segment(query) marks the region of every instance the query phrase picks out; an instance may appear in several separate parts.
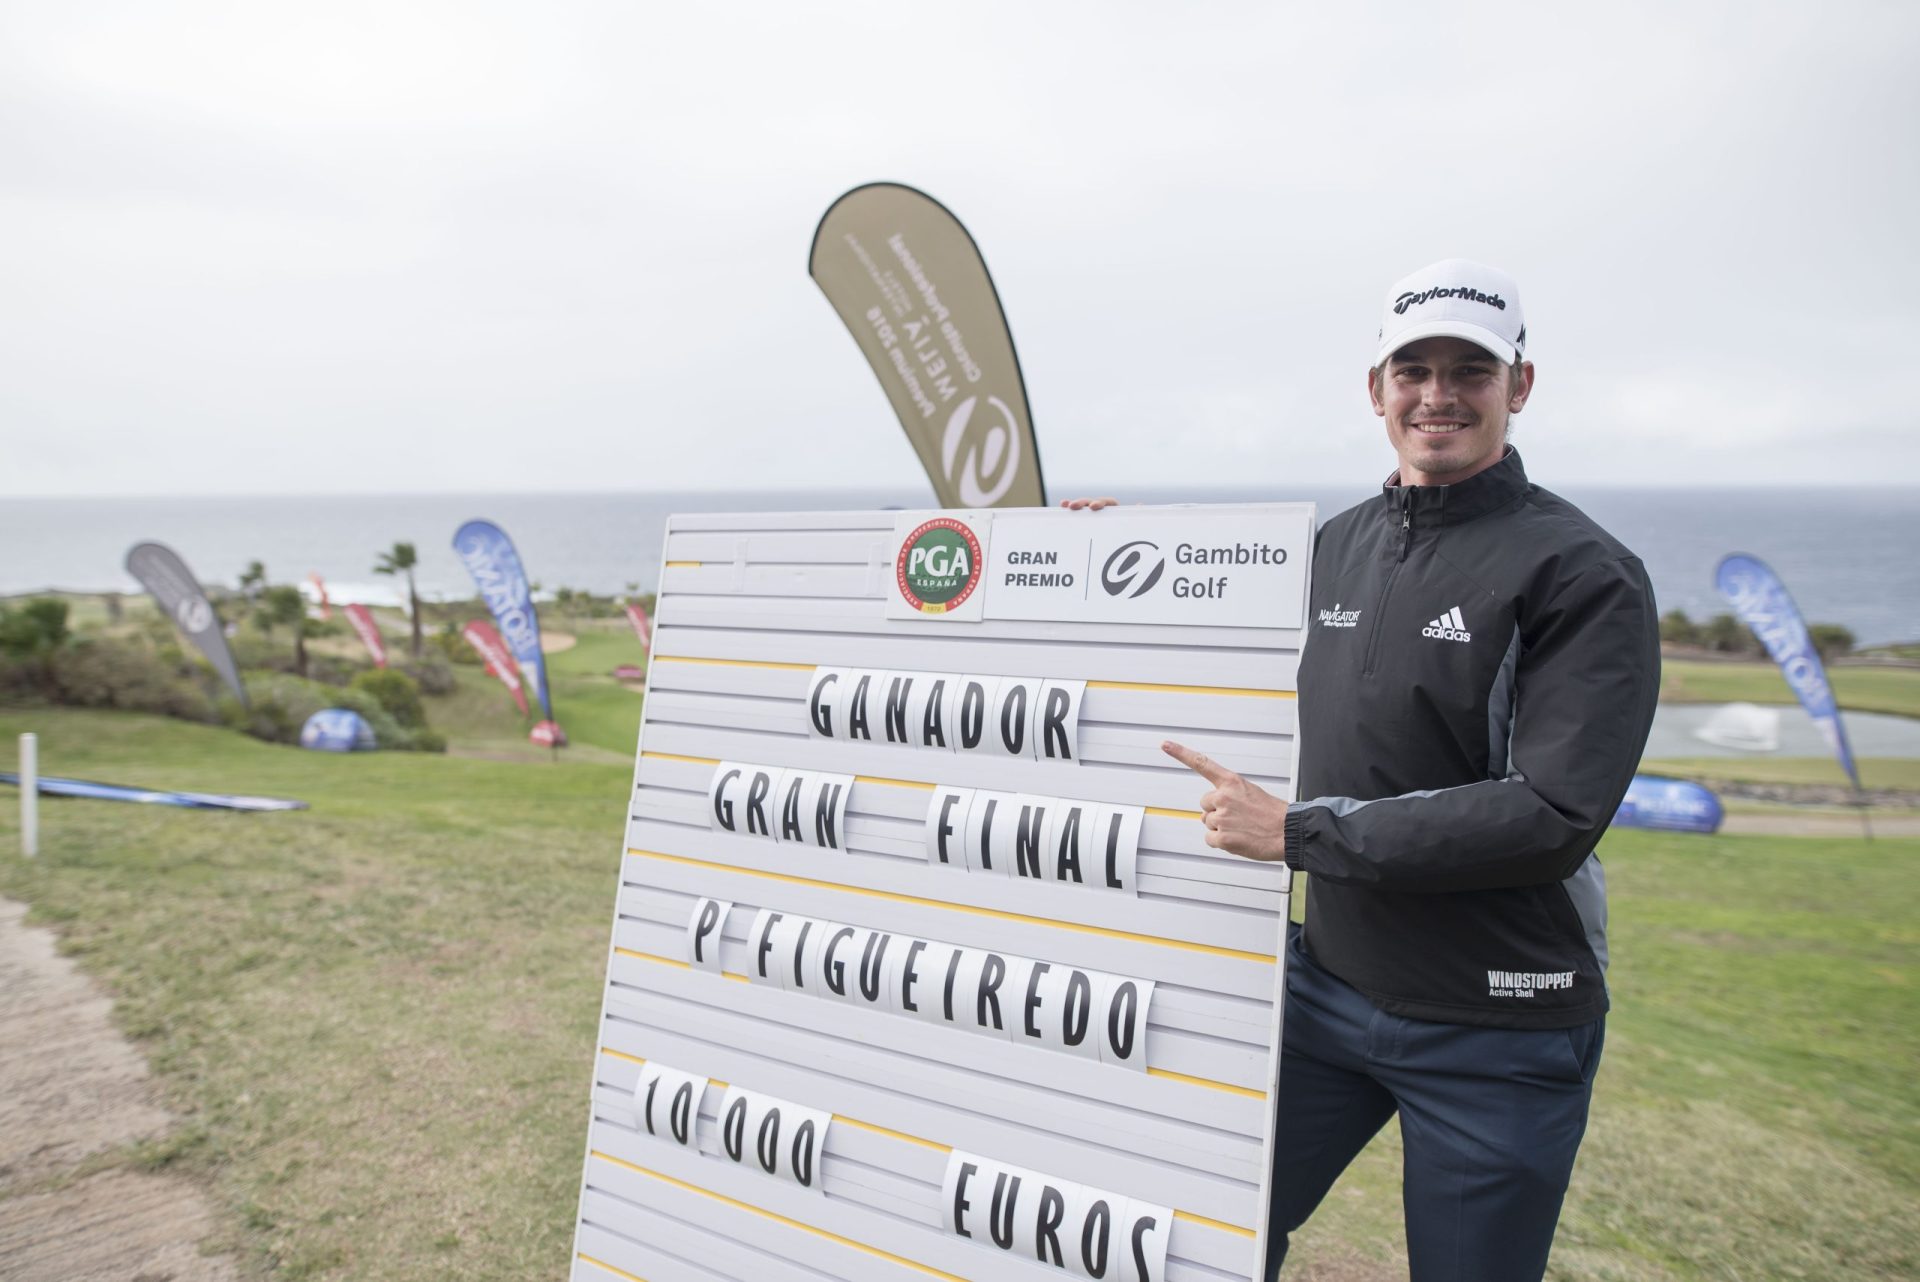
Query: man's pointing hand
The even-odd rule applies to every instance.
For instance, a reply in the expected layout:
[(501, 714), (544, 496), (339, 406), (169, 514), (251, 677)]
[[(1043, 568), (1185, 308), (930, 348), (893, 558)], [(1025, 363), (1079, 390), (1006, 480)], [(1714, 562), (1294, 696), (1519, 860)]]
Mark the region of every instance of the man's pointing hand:
[(1200, 800), (1207, 845), (1243, 857), (1263, 861), (1281, 861), (1285, 854), (1284, 822), (1288, 804), (1204, 755), (1170, 740), (1162, 743), (1163, 751), (1207, 780), (1213, 787)]

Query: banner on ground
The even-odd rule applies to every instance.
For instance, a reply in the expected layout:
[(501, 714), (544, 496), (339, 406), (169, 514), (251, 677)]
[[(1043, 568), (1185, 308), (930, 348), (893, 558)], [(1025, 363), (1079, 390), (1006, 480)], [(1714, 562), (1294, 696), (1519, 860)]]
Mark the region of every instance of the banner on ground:
[(1717, 831), (1724, 818), (1723, 806), (1716, 795), (1701, 784), (1684, 780), (1635, 774), (1613, 820), (1614, 825), (1683, 832), (1712, 833)]
[(331, 607), (326, 587), (323, 579), (316, 570), (309, 573), (309, 580), (317, 601), (320, 619), (324, 621), (331, 618)]
[(527, 714), (528, 708), (517, 666), (511, 653), (493, 626), (482, 620), (471, 620), (463, 628), (462, 635), (483, 659), (486, 673), (499, 679), (506, 687), (522, 715)]
[(1716, 586), (1732, 605), (1736, 615), (1750, 628), (1780, 668), (1788, 684), (1822, 734), (1857, 791), (1861, 785), (1849, 743), (1832, 688), (1801, 612), (1774, 571), (1759, 559), (1741, 553), (1725, 557), (1716, 568)]
[(893, 183), (874, 183), (850, 190), (830, 206), (815, 232), (808, 269), (867, 357), (933, 485), (938, 502), (947, 507), (1046, 506), (1046, 496), (1021, 367), (997, 291), (975, 241), (949, 210), (919, 190)]
[(246, 692), (225, 636), (221, 619), (196, 578), (176, 552), (157, 541), (134, 544), (127, 554), (125, 568), (149, 592), (164, 615), (198, 648), (242, 705), (249, 705)]
[[(256, 811), (305, 810), (309, 804), (301, 800), (255, 796), (157, 790), (41, 775), (37, 781), (37, 792), (43, 795), (163, 805), (181, 808)], [(18, 773), (0, 771), (0, 783), (19, 788), (21, 781)]]
[(572, 1275), (760, 1282), (772, 1262), (821, 1282), (927, 1277), (973, 1282), (1055, 1277), (1252, 1282), (1262, 1276), (1284, 975), (1288, 872), (1208, 848), (1197, 807), (1207, 785), (1159, 749), (1174, 736), (1287, 798), (1294, 792), (1295, 673), (1305, 632), (1311, 505), (1130, 509), (1120, 521), (1055, 511), (674, 516), (668, 525), (650, 673), (611, 941)]
[(351, 603), (342, 608), (350, 624), (367, 649), (376, 666), (383, 669), (388, 665), (383, 635), (365, 604)]
[(454, 536), (454, 549), (474, 579), (524, 680), (529, 684), (547, 722), (553, 717), (540, 640), (540, 629), (529, 583), (512, 540), (495, 524), (476, 519), (461, 526)]

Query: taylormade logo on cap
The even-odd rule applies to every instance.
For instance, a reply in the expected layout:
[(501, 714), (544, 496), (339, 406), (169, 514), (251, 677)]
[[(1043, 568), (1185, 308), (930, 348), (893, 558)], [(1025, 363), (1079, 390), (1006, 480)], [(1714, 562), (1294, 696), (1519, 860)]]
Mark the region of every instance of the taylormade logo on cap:
[(1393, 308), (1396, 314), (1404, 314), (1408, 307), (1418, 303), (1424, 303), (1440, 297), (1464, 297), (1504, 310), (1507, 302), (1497, 295), (1489, 296), (1467, 287), (1430, 289), (1421, 294), (1404, 293), (1395, 302)]
[(1467, 259), (1450, 259), (1435, 263), (1395, 283), (1386, 294), (1376, 365), (1402, 347), (1420, 339), (1438, 336), (1457, 337), (1479, 345), (1509, 365), (1523, 358), (1526, 330), (1515, 281), (1498, 270)]

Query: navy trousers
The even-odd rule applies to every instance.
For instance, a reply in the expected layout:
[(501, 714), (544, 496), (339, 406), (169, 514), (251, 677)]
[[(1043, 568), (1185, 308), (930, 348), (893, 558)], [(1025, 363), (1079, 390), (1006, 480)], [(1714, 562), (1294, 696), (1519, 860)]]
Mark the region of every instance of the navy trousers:
[(1291, 926), (1266, 1279), (1276, 1282), (1291, 1233), (1303, 1224), (1347, 1165), (1397, 1111), (1404, 1148), (1403, 1200), (1412, 1282), (1540, 1282), (1574, 1160), (1584, 1133), (1593, 1078), (1601, 1054), (1605, 1019), (1565, 1030), (1522, 1031), (1420, 1021), (1387, 1014), (1308, 957), (1296, 927)]

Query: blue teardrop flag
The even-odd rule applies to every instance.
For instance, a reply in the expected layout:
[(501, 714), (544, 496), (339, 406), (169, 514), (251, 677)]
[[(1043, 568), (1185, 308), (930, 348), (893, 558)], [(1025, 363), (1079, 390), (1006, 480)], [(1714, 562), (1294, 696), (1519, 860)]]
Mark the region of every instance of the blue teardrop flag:
[(520, 670), (533, 687), (546, 721), (554, 720), (540, 642), (540, 628), (527, 577), (511, 540), (497, 525), (481, 519), (464, 523), (454, 535), (453, 546), (475, 582)]
[(1716, 587), (1731, 603), (1737, 616), (1754, 632), (1783, 673), (1788, 684), (1823, 735), (1857, 791), (1861, 785), (1833, 691), (1799, 609), (1773, 570), (1759, 559), (1741, 553), (1724, 557), (1716, 571)]

